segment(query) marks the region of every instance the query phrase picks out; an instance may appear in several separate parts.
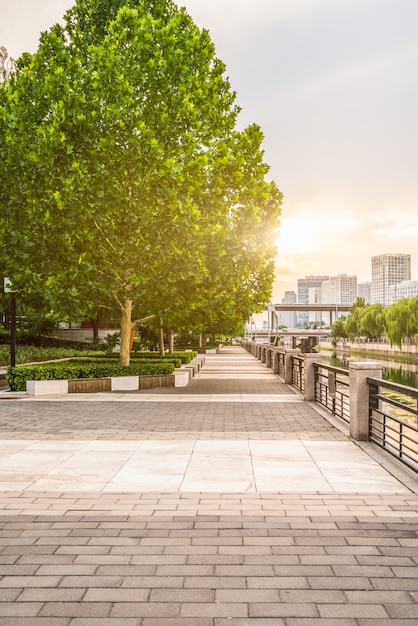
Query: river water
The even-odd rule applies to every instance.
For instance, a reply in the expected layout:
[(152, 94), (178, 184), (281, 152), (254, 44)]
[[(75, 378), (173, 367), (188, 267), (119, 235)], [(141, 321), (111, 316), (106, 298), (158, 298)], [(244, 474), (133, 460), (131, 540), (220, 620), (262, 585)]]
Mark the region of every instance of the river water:
[(348, 369), (350, 361), (358, 361), (381, 362), (383, 367), (382, 373), (383, 379), (407, 386), (418, 388), (418, 363), (401, 363), (398, 361), (380, 360), (376, 354), (376, 358), (370, 357), (364, 357), (357, 355), (348, 355), (348, 353), (339, 352), (333, 355), (330, 353), (321, 351), (321, 356), (332, 365), (346, 369)]

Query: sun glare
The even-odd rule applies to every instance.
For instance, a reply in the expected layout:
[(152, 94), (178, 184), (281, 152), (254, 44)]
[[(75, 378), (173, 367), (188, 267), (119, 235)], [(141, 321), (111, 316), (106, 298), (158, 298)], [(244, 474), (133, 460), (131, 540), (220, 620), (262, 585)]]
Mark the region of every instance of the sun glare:
[(279, 252), (290, 254), (313, 251), (317, 247), (321, 232), (321, 225), (320, 221), (301, 215), (295, 215), (283, 220), (280, 230), (279, 236), (276, 241)]

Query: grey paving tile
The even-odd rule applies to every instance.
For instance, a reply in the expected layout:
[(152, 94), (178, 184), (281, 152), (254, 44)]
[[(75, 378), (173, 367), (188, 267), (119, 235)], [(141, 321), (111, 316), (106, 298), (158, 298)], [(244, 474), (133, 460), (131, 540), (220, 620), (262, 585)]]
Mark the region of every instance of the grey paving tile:
[(131, 618), (156, 617), (162, 619), (180, 616), (180, 613), (182, 605), (180, 603), (158, 602), (149, 602), (131, 602), (121, 603), (115, 602), (112, 607), (110, 617), (119, 618)]
[[(0, 626), (239, 626), (387, 626), (403, 626), (417, 621), (418, 497), (400, 488), (399, 493), (357, 493), (292, 489), (244, 492), (221, 489), (210, 492), (172, 492), (162, 484), (150, 491), (103, 492), (63, 487), (56, 491), (2, 490), (0, 472)], [(2, 400), (1, 441), (24, 448), (35, 444), (39, 452), (62, 445), (89, 446), (91, 450), (133, 448), (140, 444), (156, 450), (161, 441), (167, 450), (182, 446), (204, 450), (207, 440), (228, 452), (228, 448), (289, 453), (288, 474), (296, 472), (290, 451), (315, 450), (319, 445), (350, 444), (344, 435), (303, 402), (290, 402), (289, 390), (252, 357), (239, 351), (234, 355), (217, 355), (209, 366), (234, 371), (238, 358), (262, 377), (230, 378), (196, 377), (187, 390), (165, 390), (128, 397), (100, 399), (40, 400), (14, 403)]]
[(285, 626), (286, 623), (284, 619), (275, 617), (273, 618), (216, 618), (214, 621), (214, 626)]
[(72, 602), (48, 602), (44, 604), (39, 612), (39, 616), (50, 617), (68, 617), (73, 618), (78, 617), (86, 619), (95, 618), (104, 618), (109, 616), (112, 606), (111, 602)]
[(283, 602), (276, 603), (270, 602), (268, 603), (249, 603), (249, 616), (254, 618), (263, 617), (283, 617), (287, 618), (292, 617), (318, 617), (318, 610), (316, 604), (312, 603), (281, 603)]
[[(3, 617), (1, 621), (2, 626), (69, 626), (71, 618), (63, 617), (43, 617)], [(136, 623), (135, 626), (139, 626)]]

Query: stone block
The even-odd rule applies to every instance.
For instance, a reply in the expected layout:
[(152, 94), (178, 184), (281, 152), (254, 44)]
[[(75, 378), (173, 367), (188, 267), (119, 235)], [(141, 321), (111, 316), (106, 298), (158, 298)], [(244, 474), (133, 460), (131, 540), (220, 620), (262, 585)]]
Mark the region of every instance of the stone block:
[(69, 391), (68, 384), (68, 380), (37, 380), (33, 381), (26, 381), (26, 391), (27, 395), (44, 395), (67, 394)]
[(111, 391), (120, 391), (139, 390), (139, 376), (122, 376), (120, 377), (111, 377)]
[(190, 379), (190, 375), (189, 371), (184, 370), (180, 368), (176, 369), (174, 373), (175, 381), (174, 386), (177, 387), (184, 387), (188, 384)]

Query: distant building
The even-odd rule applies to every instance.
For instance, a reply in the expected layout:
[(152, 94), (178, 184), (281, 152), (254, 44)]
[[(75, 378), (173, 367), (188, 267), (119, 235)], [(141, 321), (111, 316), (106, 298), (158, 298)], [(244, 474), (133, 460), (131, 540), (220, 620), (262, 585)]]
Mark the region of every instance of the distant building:
[(401, 254), (390, 253), (372, 257), (372, 274), (371, 297), (371, 303), (380, 303), (386, 307), (390, 304), (389, 289), (392, 286), (402, 282), (411, 280), (411, 255), (407, 254)]
[(340, 274), (322, 283), (322, 304), (333, 304), (350, 306), (357, 298), (357, 275)]
[[(314, 288), (321, 288), (323, 281), (329, 280), (329, 276), (313, 276), (307, 276), (302, 279), (298, 279), (297, 284), (297, 300), (298, 304), (309, 304), (309, 289)], [(303, 325), (309, 322), (309, 312), (299, 312), (298, 315), (298, 323)]]
[(418, 280), (406, 280), (399, 283), (389, 286), (388, 296), (389, 300), (388, 304), (392, 304), (404, 298), (415, 298), (418, 294)]
[[(295, 328), (297, 323), (297, 316), (295, 311), (280, 311), (278, 314), (278, 321), (279, 325), (285, 326), (289, 328)], [(281, 304), (297, 304), (297, 295), (295, 291), (285, 291), (284, 297), (282, 299)]]
[[(310, 287), (308, 293), (309, 304), (322, 304), (322, 287)], [(308, 313), (309, 317), (309, 324), (320, 324), (322, 321), (322, 311), (312, 311)]]
[(370, 281), (362, 283), (358, 283), (357, 288), (357, 295), (359, 298), (363, 298), (365, 302), (365, 304), (367, 304), (371, 303), (371, 281)]

